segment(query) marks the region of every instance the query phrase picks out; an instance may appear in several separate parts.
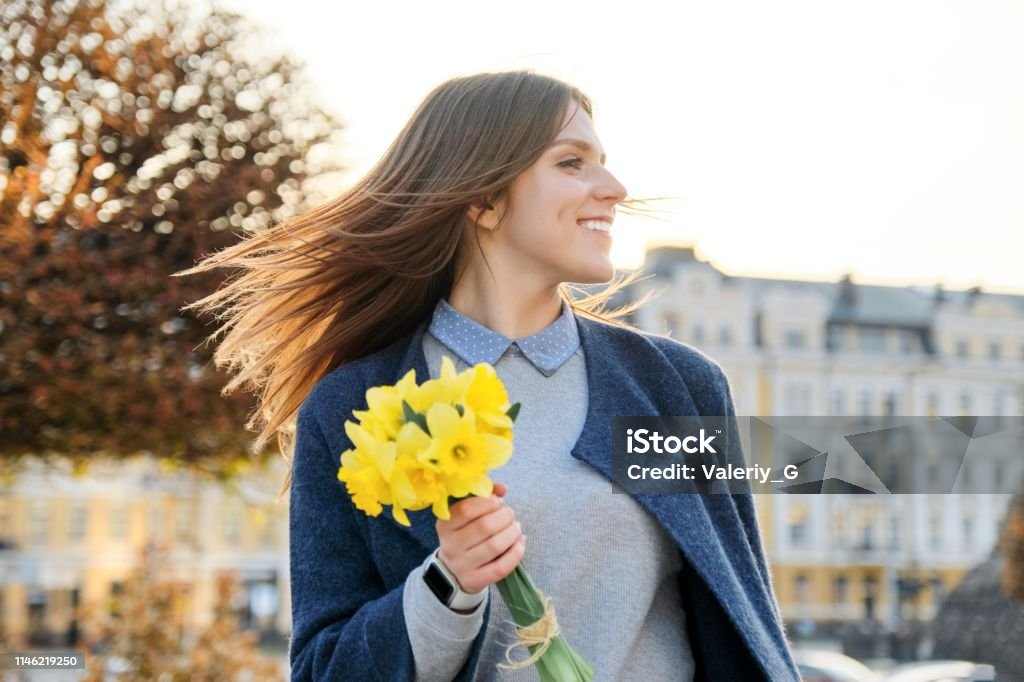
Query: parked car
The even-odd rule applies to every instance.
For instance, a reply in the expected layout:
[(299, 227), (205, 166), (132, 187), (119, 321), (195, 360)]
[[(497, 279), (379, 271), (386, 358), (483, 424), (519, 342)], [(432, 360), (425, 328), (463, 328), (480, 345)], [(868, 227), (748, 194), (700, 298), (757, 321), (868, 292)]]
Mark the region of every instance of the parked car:
[(875, 682), (878, 678), (878, 674), (859, 661), (843, 654), (825, 650), (798, 649), (793, 652), (795, 660), (804, 682)]
[(947, 661), (926, 661), (901, 665), (889, 670), (882, 679), (883, 682), (992, 682), (996, 680), (994, 667), (992, 665), (961, 661), (945, 660)]

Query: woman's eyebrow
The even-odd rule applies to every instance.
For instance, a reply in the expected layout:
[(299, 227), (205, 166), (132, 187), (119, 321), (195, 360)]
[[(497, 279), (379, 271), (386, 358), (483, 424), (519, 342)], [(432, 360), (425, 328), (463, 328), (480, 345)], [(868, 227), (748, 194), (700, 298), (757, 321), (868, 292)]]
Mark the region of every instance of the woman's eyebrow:
[[(593, 147), (590, 143), (580, 139), (574, 138), (563, 138), (554, 141), (550, 147), (554, 147), (563, 144), (576, 147), (586, 152), (592, 151)], [(606, 154), (602, 153), (600, 159), (600, 164), (605, 165), (606, 160)]]

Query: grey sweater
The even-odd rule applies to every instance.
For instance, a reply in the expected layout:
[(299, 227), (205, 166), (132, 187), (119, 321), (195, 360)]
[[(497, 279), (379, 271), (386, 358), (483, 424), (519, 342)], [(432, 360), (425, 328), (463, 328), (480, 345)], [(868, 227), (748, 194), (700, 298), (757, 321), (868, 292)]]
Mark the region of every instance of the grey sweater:
[[(512, 401), (523, 403), (514, 430), (514, 455), (507, 464), (493, 473), (492, 478), (508, 485), (507, 499), (528, 538), (522, 565), (538, 588), (553, 599), (563, 636), (594, 668), (596, 680), (640, 679), (692, 680), (694, 665), (688, 642), (678, 580), (682, 559), (679, 549), (661, 526), (628, 494), (614, 494), (608, 480), (569, 453), (580, 434), (587, 412), (589, 390), (582, 347), (549, 377), (545, 377), (513, 343), (494, 366)], [(483, 604), (470, 614), (455, 613), (439, 602), (423, 581), (423, 564), (408, 575), (403, 594), (403, 607), (418, 679), (431, 682), (453, 679), (466, 661), (483, 621)], [(515, 639), (513, 619), (494, 585), (489, 589), (490, 617), (475, 680), (539, 680), (534, 666), (512, 671), (496, 668)], [(432, 379), (439, 377), (442, 354), (450, 356), (460, 372), (468, 365), (428, 332), (423, 336), (423, 348)], [(512, 651), (513, 660), (524, 660), (529, 652), (521, 646)]]

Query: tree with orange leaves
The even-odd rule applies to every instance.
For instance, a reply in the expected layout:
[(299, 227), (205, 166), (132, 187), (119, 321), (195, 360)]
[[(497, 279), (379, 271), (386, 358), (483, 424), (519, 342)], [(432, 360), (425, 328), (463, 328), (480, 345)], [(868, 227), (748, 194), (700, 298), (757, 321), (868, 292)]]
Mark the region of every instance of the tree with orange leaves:
[(180, 307), (217, 289), (224, 279), (214, 273), (185, 279), (168, 276), (252, 232), (303, 210), (310, 200), (310, 181), (340, 169), (330, 161), (314, 162), (342, 126), (313, 102), (300, 66), (285, 57), (258, 57), (260, 32), (236, 15), (218, 9), (196, 17), (194, 10), (93, 0), (11, 0), (0, 5), (0, 434), (0, 463), (9, 467), (24, 456), (71, 455), (83, 463), (97, 454), (120, 456), (150, 453), (183, 463), (201, 463), (214, 472), (231, 471), (231, 463), (251, 457), (242, 426), (254, 404), (246, 395), (221, 396), (226, 380), (210, 363), (213, 350), (201, 345), (212, 329)]

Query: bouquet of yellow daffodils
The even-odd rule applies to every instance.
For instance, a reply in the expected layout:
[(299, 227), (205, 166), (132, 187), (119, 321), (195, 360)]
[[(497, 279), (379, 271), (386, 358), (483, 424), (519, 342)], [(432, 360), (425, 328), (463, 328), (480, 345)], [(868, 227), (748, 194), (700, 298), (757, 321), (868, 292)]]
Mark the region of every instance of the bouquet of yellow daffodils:
[[(409, 527), (407, 512), (431, 508), (436, 517), (448, 521), (450, 500), (493, 494), (489, 471), (503, 466), (512, 455), (512, 427), (521, 405), (510, 405), (505, 387), (491, 365), (483, 362), (458, 374), (450, 358), (443, 357), (440, 377), (417, 385), (415, 370), (411, 370), (395, 385), (369, 388), (366, 395), (368, 409), (352, 412), (357, 421), (346, 421), (345, 429), (354, 447), (342, 453), (338, 479), (345, 483), (356, 507), (371, 516), (379, 516), (384, 505), (389, 505), (395, 521)], [(518, 641), (532, 653), (528, 659), (501, 667), (514, 668), (535, 664), (542, 682), (590, 681), (594, 670), (562, 639), (550, 598), (543, 596), (520, 565), (496, 585), (516, 623)], [(511, 661), (510, 648), (505, 657)]]

